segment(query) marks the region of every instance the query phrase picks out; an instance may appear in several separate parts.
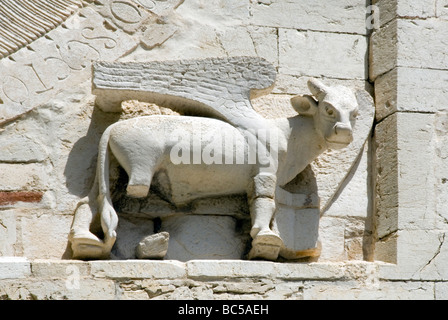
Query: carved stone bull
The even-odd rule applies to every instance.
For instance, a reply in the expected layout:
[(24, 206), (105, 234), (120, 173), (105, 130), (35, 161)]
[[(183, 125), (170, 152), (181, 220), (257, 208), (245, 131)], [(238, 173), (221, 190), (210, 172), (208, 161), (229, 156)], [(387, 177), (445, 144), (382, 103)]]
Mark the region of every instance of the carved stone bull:
[[(169, 183), (166, 188), (166, 197), (178, 205), (202, 197), (247, 193), (252, 223), (250, 234), (253, 239), (250, 258), (276, 259), (283, 240), (270, 228), (275, 209), (275, 190), (289, 182), (326, 149), (340, 149), (348, 145), (353, 139), (353, 130), (358, 110), (357, 97), (352, 90), (341, 86), (329, 87), (313, 79), (307, 84), (313, 96), (297, 96), (291, 99), (292, 106), (299, 113), (296, 117), (267, 120), (266, 126), (270, 139), (255, 136), (256, 144), (252, 143), (244, 131), (223, 121), (209, 118), (180, 116), (150, 116), (131, 119), (113, 124), (104, 133), (100, 142), (95, 188), (91, 191), (96, 196), (104, 237), (103, 241), (90, 232), (88, 226), (92, 220), (92, 216), (82, 214), (84, 209), (78, 206), (78, 215), (75, 219), (70, 237), (76, 257), (101, 257), (109, 253), (115, 240), (118, 217), (113, 207), (109, 187), (109, 158), (112, 153), (129, 176), (127, 192), (130, 197), (145, 197), (156, 175), (163, 174)], [(223, 162), (205, 163), (203, 157), (200, 163), (179, 162), (179, 150), (193, 150), (195, 145), (200, 155), (208, 154), (214, 159), (222, 158)], [(223, 140), (217, 137), (231, 136), (233, 141), (231, 154), (236, 156), (236, 149), (244, 151), (246, 161), (242, 163), (226, 163), (225, 158), (229, 151), (228, 145), (223, 147)], [(269, 154), (267, 158), (269, 163), (247, 161), (249, 153), (255, 149), (260, 153), (260, 148)], [(180, 130), (190, 138), (180, 139), (178, 134), (173, 135)]]

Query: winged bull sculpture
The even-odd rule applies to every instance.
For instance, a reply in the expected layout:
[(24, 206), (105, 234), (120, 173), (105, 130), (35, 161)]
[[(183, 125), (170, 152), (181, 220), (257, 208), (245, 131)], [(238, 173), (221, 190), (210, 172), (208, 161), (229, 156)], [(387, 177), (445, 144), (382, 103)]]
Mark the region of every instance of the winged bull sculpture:
[[(97, 96), (97, 105), (105, 111), (119, 112), (122, 101), (133, 99), (157, 104), (192, 116), (145, 116), (118, 122), (106, 129), (100, 141), (95, 183), (89, 195), (78, 204), (69, 238), (76, 259), (107, 258), (115, 241), (118, 217), (112, 204), (109, 182), (109, 159), (113, 155), (129, 176), (127, 194), (133, 197), (146, 197), (157, 172), (163, 171), (172, 186), (166, 196), (174, 204), (181, 205), (197, 198), (246, 193), (249, 204), (252, 226), (250, 233), (253, 240), (249, 258), (276, 260), (283, 244), (282, 237), (271, 227), (276, 209), (276, 193), (328, 149), (341, 149), (358, 140), (365, 141), (373, 118), (373, 104), (369, 95), (363, 90), (356, 92), (344, 86), (329, 87), (313, 78), (307, 83), (312, 95), (296, 96), (291, 99), (291, 104), (298, 114), (290, 118), (265, 119), (252, 108), (251, 99), (270, 92), (274, 85), (276, 73), (274, 67), (263, 59), (248, 57), (234, 57), (197, 60), (138, 63), (118, 63), (98, 62), (93, 67), (93, 91)], [(215, 161), (190, 163), (187, 157), (179, 157), (179, 151), (191, 150), (193, 144), (202, 156), (206, 148)], [(99, 215), (104, 236), (101, 238), (90, 231), (90, 224)], [(223, 163), (217, 159), (234, 159), (240, 155), (240, 162)], [(356, 119), (362, 118), (362, 132), (357, 132)]]

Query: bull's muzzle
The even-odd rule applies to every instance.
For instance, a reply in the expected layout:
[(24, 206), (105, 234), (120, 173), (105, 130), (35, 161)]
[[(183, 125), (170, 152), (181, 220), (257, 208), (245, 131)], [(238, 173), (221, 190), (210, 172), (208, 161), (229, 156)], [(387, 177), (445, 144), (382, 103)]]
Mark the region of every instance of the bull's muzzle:
[(341, 123), (337, 123), (333, 128), (332, 133), (326, 138), (327, 142), (328, 143), (330, 148), (335, 149), (339, 149), (344, 147), (351, 143), (353, 140), (353, 135), (352, 126)]

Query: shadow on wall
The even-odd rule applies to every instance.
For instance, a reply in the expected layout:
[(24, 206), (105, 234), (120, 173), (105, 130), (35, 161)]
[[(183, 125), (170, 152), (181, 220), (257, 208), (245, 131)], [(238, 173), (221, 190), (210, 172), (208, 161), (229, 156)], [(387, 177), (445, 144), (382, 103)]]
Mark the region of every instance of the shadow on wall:
[(104, 130), (110, 125), (118, 121), (120, 117), (120, 113), (106, 113), (102, 111), (97, 107), (94, 107), (91, 117), (90, 125), (85, 136), (79, 139), (73, 146), (68, 157), (64, 173), (66, 180), (66, 186), (71, 194), (81, 197), (85, 197), (89, 193), (94, 181), (96, 170), (98, 147), (99, 141)]

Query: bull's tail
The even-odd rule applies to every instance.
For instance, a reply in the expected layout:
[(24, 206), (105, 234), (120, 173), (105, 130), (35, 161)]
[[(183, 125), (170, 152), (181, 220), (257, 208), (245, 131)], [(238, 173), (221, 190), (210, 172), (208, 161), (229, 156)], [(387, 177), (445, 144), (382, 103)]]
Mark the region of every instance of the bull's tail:
[(97, 199), (101, 216), (101, 223), (105, 236), (105, 241), (115, 241), (116, 233), (115, 231), (118, 223), (118, 217), (113, 207), (110, 193), (109, 172), (110, 161), (109, 156), (109, 145), (110, 133), (113, 126), (109, 126), (105, 131), (100, 139), (99, 146), (96, 178), (98, 185), (98, 195)]

